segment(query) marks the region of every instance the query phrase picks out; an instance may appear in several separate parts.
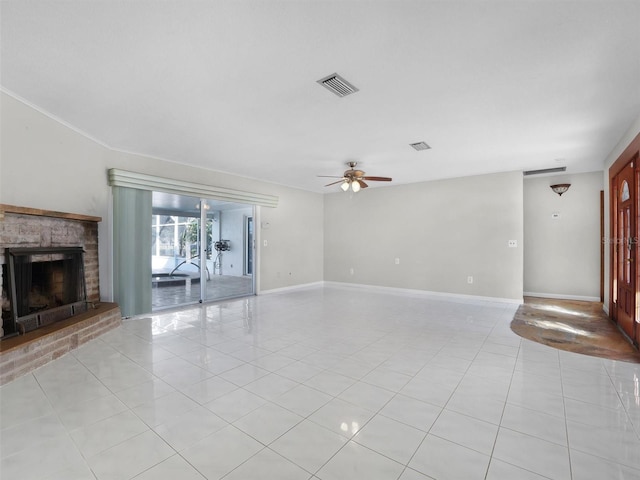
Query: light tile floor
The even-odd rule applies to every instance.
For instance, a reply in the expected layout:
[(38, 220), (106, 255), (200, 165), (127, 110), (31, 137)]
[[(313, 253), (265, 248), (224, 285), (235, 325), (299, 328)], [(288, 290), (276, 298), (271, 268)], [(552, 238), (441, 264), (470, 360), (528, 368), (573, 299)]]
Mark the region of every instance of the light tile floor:
[(544, 479), (571, 480), (640, 479), (640, 366), (560, 351), (519, 338), (508, 328), (517, 306), (502, 304), (473, 305), (336, 287), (326, 287), (235, 300), (128, 320), (118, 329), (0, 389), (1, 480), (167, 479), (390, 480), (525, 480)]

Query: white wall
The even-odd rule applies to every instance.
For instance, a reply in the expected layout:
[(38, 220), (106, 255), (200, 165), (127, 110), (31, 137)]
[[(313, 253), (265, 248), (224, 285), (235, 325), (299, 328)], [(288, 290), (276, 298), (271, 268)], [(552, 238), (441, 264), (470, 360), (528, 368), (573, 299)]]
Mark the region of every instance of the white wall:
[[(372, 189), (360, 194), (338, 193), (325, 195), (325, 280), (332, 281), (517, 300), (521, 300), (523, 292), (523, 181), (521, 172), (502, 173)], [(508, 240), (517, 240), (519, 248), (508, 248)], [(473, 276), (474, 284), (467, 283), (467, 276)]]
[(106, 166), (111, 153), (109, 149), (40, 113), (8, 95), (1, 93), (0, 100), (1, 113), (0, 122), (0, 202), (9, 204), (97, 216), (105, 218), (107, 214), (108, 189), (106, 183)]
[[(525, 295), (600, 301), (600, 192), (603, 188), (602, 172), (591, 173), (546, 177), (526, 178), (524, 182), (524, 287)], [(560, 197), (550, 189), (550, 185), (558, 183), (571, 183), (571, 188)], [(559, 218), (552, 218), (553, 213), (559, 214)]]
[[(521, 173), (513, 172), (371, 189), (351, 198), (343, 192), (323, 195), (143, 156), (114, 151), (2, 92), (0, 99), (0, 203), (100, 216), (100, 265), (102, 297), (107, 300), (111, 294), (111, 240), (110, 236), (111, 192), (107, 184), (107, 168), (117, 168), (187, 181), (280, 196), (278, 208), (257, 208), (255, 228), (260, 264), (258, 292), (325, 280), (501, 298), (520, 299), (523, 292), (523, 182)], [(640, 130), (640, 116), (606, 160), (606, 171)], [(510, 249), (505, 246), (510, 238), (518, 240), (520, 248)], [(608, 298), (608, 261), (607, 257), (605, 294)], [(474, 284), (466, 284), (468, 274), (474, 276)], [(394, 265), (394, 258), (400, 258), (400, 265)], [(608, 206), (605, 211), (608, 226)]]
[[(267, 272), (271, 276), (270, 281), (274, 288), (314, 282), (308, 272), (317, 270), (319, 261), (320, 265), (319, 279), (324, 279), (323, 260), (323, 229), (314, 228), (314, 225), (323, 225), (324, 200), (322, 194), (307, 200), (304, 192), (294, 190), (286, 204), (281, 203), (277, 209), (260, 208), (259, 220), (255, 224), (256, 240), (260, 246), (262, 272)], [(263, 245), (266, 240), (267, 246)]]
[(610, 287), (610, 254), (608, 246), (610, 241), (610, 200), (609, 177), (609, 169), (630, 144), (635, 137), (640, 134), (640, 114), (631, 125), (611, 152), (604, 161), (604, 169), (603, 176), (605, 196), (605, 234), (607, 246), (605, 250), (605, 294), (604, 305), (605, 311), (608, 311)]
[[(3, 92), (0, 97), (1, 114), (0, 121), (0, 203), (98, 216), (104, 218), (99, 226), (101, 290), (103, 300), (109, 300), (112, 294), (111, 249), (112, 242), (110, 226), (112, 201), (110, 188), (107, 184), (107, 169), (116, 168), (180, 180), (278, 196), (280, 205), (276, 208), (258, 208), (262, 219), (271, 220), (269, 234), (276, 241), (260, 251), (259, 291), (321, 281), (323, 277), (323, 215), (322, 195), (273, 184), (138, 155), (114, 151)], [(286, 266), (287, 276), (274, 269)], [(304, 228), (299, 227), (303, 218)]]

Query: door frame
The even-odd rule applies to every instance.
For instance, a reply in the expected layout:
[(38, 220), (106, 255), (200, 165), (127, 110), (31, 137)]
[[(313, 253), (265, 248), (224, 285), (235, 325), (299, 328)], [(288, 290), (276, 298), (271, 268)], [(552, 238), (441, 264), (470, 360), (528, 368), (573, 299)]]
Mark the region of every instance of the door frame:
[[(634, 139), (609, 169), (609, 265), (609, 316), (618, 326), (616, 297), (617, 275), (618, 260), (616, 247), (617, 239), (617, 211), (618, 203), (617, 188), (615, 184), (617, 175), (632, 162), (634, 163), (634, 185), (631, 192), (636, 208), (636, 215), (640, 215), (640, 208), (638, 208), (640, 200), (639, 182), (640, 174), (640, 133)], [(640, 271), (634, 262), (633, 268), (636, 281), (635, 290), (636, 306), (635, 304), (634, 326), (631, 339), (636, 348), (640, 343), (640, 315), (639, 311), (640, 303)], [(636, 238), (640, 238), (640, 219), (636, 216), (636, 231), (632, 233)], [(637, 242), (635, 248), (639, 248)]]

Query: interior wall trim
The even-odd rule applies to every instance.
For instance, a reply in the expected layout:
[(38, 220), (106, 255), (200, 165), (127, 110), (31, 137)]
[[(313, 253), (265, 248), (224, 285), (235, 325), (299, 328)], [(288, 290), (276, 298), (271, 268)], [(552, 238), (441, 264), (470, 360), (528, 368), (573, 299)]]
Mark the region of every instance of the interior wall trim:
[(588, 296), (565, 294), (556, 294), (540, 292), (525, 292), (522, 294), (526, 297), (547, 298), (551, 299), (572, 300), (578, 301), (597, 302), (601, 302), (600, 297), (594, 296)]
[(313, 282), (302, 284), (276, 288), (272, 289), (264, 290), (257, 292), (258, 295), (268, 295), (275, 294), (288, 293), (294, 291), (306, 290), (310, 289), (323, 288), (324, 282), (322, 281)]
[(112, 168), (108, 172), (108, 185), (113, 186), (133, 188), (143, 190), (154, 191), (207, 198), (230, 202), (250, 204), (274, 208), (278, 206), (279, 197), (265, 194), (230, 189), (208, 185), (166, 178)]
[(375, 292), (380, 292), (415, 297), (430, 298), (458, 303), (477, 305), (485, 305), (504, 304), (519, 305), (524, 303), (524, 298), (519, 298), (515, 299), (462, 294), (402, 288), (342, 282), (330, 281), (323, 281), (324, 286), (328, 286), (344, 288), (350, 288)]

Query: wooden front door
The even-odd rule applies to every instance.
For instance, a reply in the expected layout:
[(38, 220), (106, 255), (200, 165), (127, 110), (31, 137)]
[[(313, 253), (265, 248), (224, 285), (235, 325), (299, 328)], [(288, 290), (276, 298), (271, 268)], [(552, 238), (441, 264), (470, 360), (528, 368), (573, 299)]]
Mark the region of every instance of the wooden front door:
[(616, 204), (615, 208), (616, 216), (615, 255), (616, 265), (616, 306), (615, 318), (619, 326), (631, 339), (635, 339), (636, 289), (637, 231), (636, 224), (637, 220), (636, 204), (637, 206), (636, 175), (633, 161), (628, 163), (615, 177)]
[(638, 134), (625, 149), (609, 169), (610, 203), (610, 272), (609, 315), (630, 338), (636, 346), (640, 346), (640, 315), (638, 309), (640, 301), (640, 269), (636, 265), (640, 258), (638, 249), (640, 205), (640, 134)]

